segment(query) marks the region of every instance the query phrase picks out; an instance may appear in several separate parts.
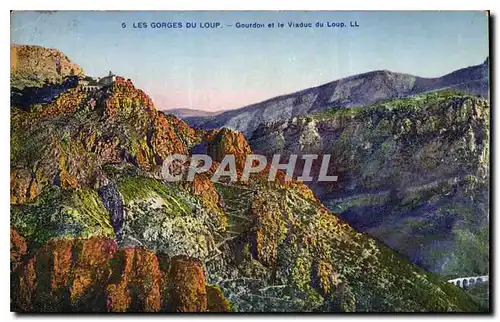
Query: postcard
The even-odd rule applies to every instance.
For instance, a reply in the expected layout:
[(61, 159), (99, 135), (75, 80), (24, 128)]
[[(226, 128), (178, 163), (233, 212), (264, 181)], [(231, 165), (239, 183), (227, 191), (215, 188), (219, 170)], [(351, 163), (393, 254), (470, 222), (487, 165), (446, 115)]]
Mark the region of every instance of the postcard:
[(10, 74), (10, 263), (11, 311), (22, 313), (121, 312), (318, 313), (364, 313), (490, 312), (490, 166), (491, 146), (489, 12), (475, 11), (15, 11), (11, 12)]

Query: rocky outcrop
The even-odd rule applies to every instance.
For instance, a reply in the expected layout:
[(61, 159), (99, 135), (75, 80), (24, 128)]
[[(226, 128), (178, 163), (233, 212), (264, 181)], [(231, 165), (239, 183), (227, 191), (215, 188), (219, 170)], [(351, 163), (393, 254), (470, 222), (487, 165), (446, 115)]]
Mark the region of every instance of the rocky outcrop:
[(10, 252), (11, 270), (15, 270), (24, 257), (27, 253), (28, 247), (26, 241), (15, 229), (11, 227), (10, 230)]
[(114, 183), (109, 184), (101, 187), (98, 191), (100, 197), (106, 210), (110, 213), (110, 218), (116, 237), (120, 238), (123, 231), (124, 225), (124, 218), (125, 216), (123, 199), (119, 191)]
[(204, 140), (208, 141), (207, 149), (207, 153), (215, 162), (221, 162), (226, 155), (234, 155), (237, 169), (241, 171), (244, 168), (247, 155), (252, 153), (248, 143), (241, 132), (235, 132), (224, 128), (214, 133), (209, 133)]
[[(146, 171), (156, 172), (159, 176), (163, 160), (170, 155), (177, 153), (186, 154), (189, 148), (201, 141), (200, 135), (180, 120), (156, 111), (150, 98), (143, 92), (135, 88), (132, 82), (119, 78), (108, 91), (94, 94), (79, 91), (72, 89), (62, 94), (53, 102), (37, 110), (29, 111), (14, 109), (12, 113), (13, 122), (11, 140), (11, 158), (12, 164), (11, 179), (11, 202), (18, 203), (34, 200), (45, 186), (55, 184), (63, 188), (73, 188), (105, 184), (103, 177), (102, 166), (107, 163), (131, 162)], [(88, 117), (93, 120), (89, 122), (81, 122)]]
[(50, 49), (39, 46), (27, 45), (11, 45), (10, 50), (11, 87), (22, 88), (26, 86), (42, 86), (45, 82), (54, 83), (59, 83), (67, 76), (83, 76), (84, 72), (79, 66), (71, 62), (68, 57), (61, 52), (55, 49)]
[(119, 249), (114, 240), (99, 238), (71, 239), (53, 240), (40, 249), (29, 259), (13, 271), (11, 285), (13, 292), (12, 307), (13, 311), (32, 312), (155, 312), (163, 311), (184, 312), (228, 311), (229, 307), (224, 305), (226, 301), (221, 292), (213, 291), (213, 287), (206, 284), (205, 272), (201, 262), (185, 257), (169, 257), (165, 255), (159, 255), (141, 248), (131, 248)]

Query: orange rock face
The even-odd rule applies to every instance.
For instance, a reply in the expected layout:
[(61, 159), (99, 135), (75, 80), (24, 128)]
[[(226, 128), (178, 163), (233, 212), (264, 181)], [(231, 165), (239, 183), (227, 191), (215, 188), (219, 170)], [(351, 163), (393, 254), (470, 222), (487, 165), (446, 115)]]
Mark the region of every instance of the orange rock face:
[(204, 312), (207, 308), (207, 297), (205, 283), (205, 274), (201, 262), (185, 257), (175, 257), (172, 261), (168, 278), (170, 282), (168, 305), (172, 311), (179, 312)]
[(280, 225), (283, 225), (283, 221), (282, 208), (280, 202), (275, 200), (270, 202), (265, 199), (256, 198), (253, 202), (251, 208), (251, 212), (256, 221), (256, 226), (257, 228), (254, 233), (254, 246), (257, 258), (262, 264), (270, 266), (275, 264), (278, 254), (278, 250), (280, 235)]
[(218, 213), (221, 220), (222, 226), (227, 226), (227, 218), (224, 213), (220, 206), (222, 198), (217, 192), (214, 186), (214, 184), (210, 179), (210, 174), (199, 173), (195, 175), (194, 180), (189, 182), (183, 182), (184, 187), (185, 187), (194, 195), (200, 197), (203, 204), (206, 208), (216, 213)]
[(77, 89), (73, 88), (60, 95), (51, 103), (46, 105), (41, 111), (40, 116), (44, 117), (61, 115), (64, 114), (69, 114), (73, 113), (79, 109), (87, 98), (88, 98), (88, 94)]
[(106, 289), (107, 297), (107, 310), (115, 312), (125, 312), (135, 308), (145, 312), (156, 312), (161, 309), (162, 301), (162, 296), (160, 286), (164, 278), (164, 274), (160, 269), (157, 256), (153, 253), (137, 248), (131, 248), (119, 251), (112, 266), (113, 275)]
[[(98, 93), (87, 93), (75, 88), (60, 94), (52, 103), (46, 104), (39, 110), (30, 112), (16, 111), (12, 127), (12, 139), (19, 156), (13, 158), (11, 170), (11, 201), (14, 205), (31, 201), (39, 195), (45, 186), (53, 184), (70, 189), (87, 186), (95, 186), (97, 178), (102, 177), (101, 165), (109, 163), (131, 162), (146, 171), (156, 171), (167, 157), (173, 154), (188, 154), (190, 147), (201, 140), (201, 133), (196, 131), (180, 120), (172, 116), (168, 116), (156, 110), (150, 97), (141, 90), (134, 87), (131, 81), (117, 77), (117, 82)], [(65, 118), (77, 112), (92, 121), (81, 123), (72, 118), (69, 122)]]
[(11, 198), (10, 199), (11, 204), (24, 203), (26, 200), (31, 198), (32, 177), (31, 172), (25, 169), (11, 169), (10, 178), (10, 194)]
[(44, 79), (55, 80), (56, 77), (61, 77), (73, 75), (77, 76), (84, 74), (83, 70), (77, 65), (71, 62), (68, 57), (58, 50), (46, 48), (40, 46), (28, 45), (10, 45), (10, 63), (11, 71), (18, 71), (30, 75), (35, 75)]
[(231, 306), (230, 302), (226, 299), (220, 289), (214, 286), (209, 285), (206, 287), (207, 293), (207, 311), (210, 312), (229, 312), (231, 308), (230, 306)]
[(205, 138), (208, 143), (208, 153), (213, 161), (221, 162), (226, 155), (234, 155), (237, 169), (241, 171), (245, 165), (247, 155), (252, 153), (249, 145), (242, 133), (229, 130), (229, 129), (224, 128), (215, 133), (210, 131)]
[(11, 242), (10, 250), (11, 270), (15, 269), (26, 254), (27, 252), (27, 245), (25, 240), (15, 229), (11, 227), (10, 230), (10, 244)]
[[(12, 310), (19, 312), (73, 312), (77, 311), (90, 312), (152, 312), (165, 311), (188, 312), (207, 312), (207, 298), (206, 279), (203, 265), (198, 260), (181, 256), (169, 258), (141, 248), (132, 248), (118, 249), (115, 240), (100, 238), (90, 239), (64, 239), (52, 240), (36, 252), (34, 256), (16, 267), (11, 276), (11, 296)], [(21, 237), (12, 229), (11, 257), (20, 258), (21, 250), (26, 248)], [(211, 303), (217, 303), (217, 310), (229, 309), (229, 305), (221, 306), (226, 301), (222, 293), (212, 293), (214, 297)]]

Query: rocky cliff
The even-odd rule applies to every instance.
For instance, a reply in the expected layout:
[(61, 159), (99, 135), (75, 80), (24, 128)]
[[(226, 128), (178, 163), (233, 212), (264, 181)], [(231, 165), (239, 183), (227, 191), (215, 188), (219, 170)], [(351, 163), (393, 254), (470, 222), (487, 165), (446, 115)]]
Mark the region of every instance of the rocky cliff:
[(372, 106), (338, 110), (334, 109), (306, 117), (293, 118), (261, 125), (249, 141), (254, 151), (270, 156), (276, 153), (284, 155), (297, 154), (332, 154), (330, 171), (339, 176), (339, 181), (333, 184), (309, 183), (312, 190), (330, 210), (349, 222), (355, 228), (376, 237), (420, 265), (435, 272), (452, 276), (470, 276), (487, 274), (489, 265), (489, 178), (490, 111), (488, 102), (483, 99), (448, 90), (379, 103)]
[(77, 65), (71, 62), (68, 57), (61, 52), (55, 49), (49, 49), (44, 47), (31, 45), (11, 45), (10, 50), (11, 82), (11, 87), (22, 88), (27, 87), (40, 87), (46, 83), (58, 83), (62, 81), (65, 76), (80, 76), (84, 74), (83, 70)]
[(386, 246), (354, 229), (323, 206), (308, 187), (299, 182), (284, 182), (281, 174), (275, 182), (267, 182), (265, 173), (255, 174), (245, 183), (213, 182), (209, 179), (212, 172), (196, 175), (194, 182), (167, 183), (160, 178), (160, 167), (166, 158), (174, 153), (188, 154), (195, 150), (204, 150), (217, 162), (230, 152), (239, 160), (252, 151), (242, 134), (227, 130), (197, 131), (176, 118), (157, 111), (148, 95), (135, 87), (131, 81), (119, 77), (111, 87), (93, 93), (83, 92), (77, 87), (68, 89), (51, 102), (28, 108), (13, 105), (11, 111), (11, 306), (16, 312), (133, 312), (156, 311), (204, 312), (237, 311), (241, 312), (302, 311), (342, 312), (349, 311), (477, 311), (484, 310), (461, 289), (409, 262)]

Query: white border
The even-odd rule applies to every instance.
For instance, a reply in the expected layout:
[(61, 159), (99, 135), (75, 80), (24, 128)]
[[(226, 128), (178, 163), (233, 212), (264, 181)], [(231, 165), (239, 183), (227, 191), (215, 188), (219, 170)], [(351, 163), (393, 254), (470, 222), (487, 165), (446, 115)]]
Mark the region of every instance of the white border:
[[(225, 0), (157, 1), (148, 0), (122, 1), (115, 2), (98, 0), (72, 1), (37, 0), (9, 1), (4, 0), (1, 4), (2, 8), (0, 21), (4, 24), (1, 34), (2, 42), (5, 46), (2, 52), (3, 63), (1, 67), (2, 76), (1, 81), (2, 104), (0, 122), (0, 147), (2, 147), (0, 173), (1, 190), (0, 195), (2, 238), (3, 240), (0, 257), (3, 258), (0, 274), (4, 285), (0, 293), (0, 304), (2, 316), (2, 321), (8, 321), (18, 318), (28, 318), (10, 313), (10, 298), (9, 257), (7, 245), (10, 237), (9, 229), (10, 225), (9, 221), (10, 189), (8, 185), (10, 181), (10, 159), (8, 149), (10, 142), (10, 107), (10, 72), (7, 62), (10, 58), (10, 51), (7, 47), (7, 42), (10, 42), (10, 10), (127, 10), (485, 10), (489, 9), (493, 15), (500, 15), (499, 5), (500, 1), (487, 1), (483, 0), (465, 1), (449, 1), (427, 0), (409, 1), (405, 2), (400, 0), (383, 1), (365, 0), (347, 0), (343, 2), (336, 0), (322, 1), (316, 0), (296, 1), (290, 0), (281, 2), (272, 0), (254, 0), (246, 3)], [(380, 320), (391, 320), (395, 317), (382, 315), (374, 316), (369, 315), (348, 317), (343, 315), (300, 316), (281, 316), (277, 315), (259, 316), (236, 316), (232, 315), (227, 318), (248, 318), (268, 320), (278, 320), (299, 318), (305, 320), (321, 319), (342, 320), (347, 319), (354, 321), (370, 317)], [(157, 319), (217, 319), (222, 316), (188, 315), (190, 316), (112, 315), (105, 318), (139, 321), (152, 318)], [(499, 238), (494, 238), (493, 232), (497, 233), (500, 220), (496, 213), (491, 213), (495, 227), (491, 234), (494, 239), (494, 259), (497, 255)], [(437, 316), (433, 315), (428, 318), (434, 321), (461, 318), (469, 320), (469, 316)], [(77, 316), (43, 316), (29, 317), (33, 319), (65, 319)], [(100, 319), (104, 316), (79, 315), (79, 321)], [(495, 111), (493, 123), (496, 127), (500, 126), (500, 111)], [(500, 138), (495, 135), (493, 150), (500, 151)], [(493, 309), (498, 308), (498, 292), (491, 305)], [(494, 184), (498, 187), (499, 171), (494, 171)], [(493, 200), (500, 200), (500, 191), (497, 187)], [(399, 318), (421, 319), (425, 316), (419, 315), (414, 317), (400, 316)], [(491, 52), (497, 52), (497, 42), (495, 41)], [(498, 65), (495, 60), (495, 69), (492, 74), (497, 75)], [(498, 82), (492, 91), (498, 93)], [(496, 264), (494, 273), (497, 277), (498, 267)], [(495, 159), (490, 166), (494, 169)], [(491, 54), (489, 59), (495, 59)]]

